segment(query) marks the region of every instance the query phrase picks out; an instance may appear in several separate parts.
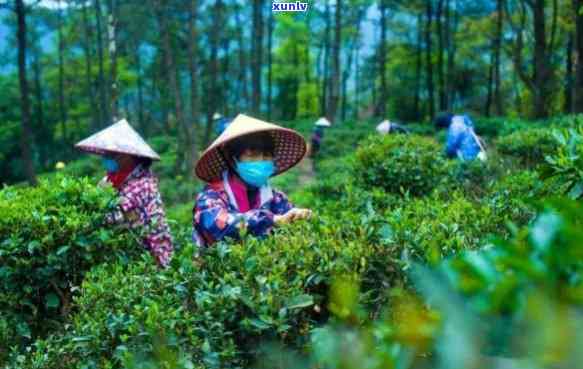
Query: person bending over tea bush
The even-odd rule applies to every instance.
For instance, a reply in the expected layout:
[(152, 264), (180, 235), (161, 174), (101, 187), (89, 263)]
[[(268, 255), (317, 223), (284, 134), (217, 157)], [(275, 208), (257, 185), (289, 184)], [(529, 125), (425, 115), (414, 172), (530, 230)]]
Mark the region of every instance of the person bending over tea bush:
[(150, 170), (150, 166), (153, 160), (160, 160), (159, 156), (124, 119), (76, 144), (77, 148), (83, 151), (103, 156), (103, 165), (108, 173), (99, 185), (111, 184), (118, 191), (119, 197), (119, 206), (105, 218), (108, 224), (124, 224), (133, 230), (139, 230), (143, 236), (143, 246), (149, 250), (159, 265), (165, 267), (170, 261), (173, 249), (171, 234), (166, 218), (160, 193), (158, 189), (158, 180)]
[(270, 177), (282, 173), (296, 165), (306, 154), (306, 143), (303, 137), (297, 132), (240, 114), (207, 149), (196, 164), (196, 175), (209, 185), (197, 196), (193, 211), (193, 241), (199, 246), (208, 246), (226, 238), (238, 239), (241, 230), (245, 229), (254, 236), (265, 236), (275, 226), (310, 217), (311, 210), (295, 208), (288, 200), (284, 193), (273, 190), (268, 183)]
[(436, 117), (435, 124), (437, 128), (447, 128), (446, 155), (451, 158), (458, 158), (462, 160), (473, 160), (477, 158), (483, 161), (486, 160), (486, 152), (484, 146), (475, 132), (473, 123), (468, 115), (454, 115), (450, 113), (442, 113)]

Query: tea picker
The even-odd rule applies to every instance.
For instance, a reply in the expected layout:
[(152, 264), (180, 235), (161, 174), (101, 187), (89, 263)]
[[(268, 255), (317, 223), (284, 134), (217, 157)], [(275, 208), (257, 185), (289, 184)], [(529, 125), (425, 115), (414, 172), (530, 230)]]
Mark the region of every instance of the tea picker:
[(485, 145), (483, 141), (475, 132), (473, 123), (468, 115), (454, 115), (450, 113), (441, 113), (435, 118), (434, 123), (438, 129), (448, 129), (447, 134), (445, 151), (447, 156), (451, 158), (457, 158), (464, 161), (478, 159), (482, 161), (487, 161), (487, 154)]
[(244, 115), (240, 113), (226, 129), (202, 154), (195, 168), (196, 175), (208, 184), (197, 197), (193, 209), (193, 240), (199, 247), (209, 247), (218, 242), (230, 239), (240, 240), (243, 231), (253, 236), (264, 237), (271, 233), (272, 228), (298, 220), (310, 217), (312, 213), (309, 209), (295, 208), (283, 192), (272, 189), (269, 182), (270, 178), (289, 170), (303, 159), (307, 151), (307, 146), (303, 137), (296, 131)]
[(153, 161), (161, 160), (159, 156), (127, 122), (124, 118), (112, 125), (77, 143), (75, 147), (85, 152), (102, 156), (102, 165), (106, 171), (106, 176), (101, 180), (100, 185), (112, 185), (118, 193), (118, 204), (113, 211), (106, 216), (106, 223), (110, 225), (116, 224), (128, 226), (132, 231), (137, 231), (142, 235), (141, 240), (142, 245), (150, 252), (160, 266), (168, 266), (173, 250), (172, 239), (166, 218), (160, 193), (158, 187), (158, 180), (152, 172), (150, 167)]
[(410, 133), (408, 129), (404, 126), (400, 124), (392, 122), (389, 120), (383, 120), (382, 122), (377, 125), (376, 130), (379, 134), (384, 135), (386, 135), (394, 133), (409, 134)]
[(321, 117), (315, 122), (314, 127), (311, 138), (311, 143), (310, 156), (315, 157), (319, 152), (324, 135), (324, 129), (332, 126), (330, 122), (326, 117)]

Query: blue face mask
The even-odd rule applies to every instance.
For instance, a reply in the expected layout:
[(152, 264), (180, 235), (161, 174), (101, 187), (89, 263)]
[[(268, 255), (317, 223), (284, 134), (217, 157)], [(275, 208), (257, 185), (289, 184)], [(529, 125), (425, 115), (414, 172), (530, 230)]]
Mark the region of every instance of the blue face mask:
[(104, 157), (103, 159), (102, 157), (102, 164), (108, 173), (116, 173), (119, 169), (119, 164), (113, 159)]
[(237, 172), (243, 180), (246, 183), (255, 187), (260, 187), (264, 186), (267, 182), (269, 178), (275, 171), (275, 167), (274, 162), (269, 160), (270, 161), (258, 161), (236, 162), (236, 168)]

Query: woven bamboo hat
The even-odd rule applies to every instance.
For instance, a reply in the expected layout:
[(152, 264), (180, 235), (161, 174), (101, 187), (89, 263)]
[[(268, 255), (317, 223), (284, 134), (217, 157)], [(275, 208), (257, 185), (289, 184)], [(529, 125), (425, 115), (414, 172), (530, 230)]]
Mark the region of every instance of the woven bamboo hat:
[(109, 153), (127, 154), (140, 157), (147, 158), (154, 160), (160, 160), (159, 156), (144, 140), (129, 124), (124, 118), (116, 123), (77, 143), (74, 147), (86, 152), (102, 155)]
[(276, 168), (274, 176), (282, 173), (293, 167), (302, 160), (307, 151), (307, 146), (305, 140), (300, 134), (293, 130), (281, 127), (240, 113), (225, 130), (205, 151), (201, 156), (196, 165), (195, 171), (197, 176), (204, 181), (209, 182), (213, 182), (221, 179), (223, 172), (229, 168), (224, 147), (229, 143), (238, 138), (260, 132), (269, 132), (274, 141), (274, 160)]
[(320, 117), (315, 123), (316, 126), (329, 127), (331, 127), (331, 123), (330, 122), (327, 118), (323, 117)]

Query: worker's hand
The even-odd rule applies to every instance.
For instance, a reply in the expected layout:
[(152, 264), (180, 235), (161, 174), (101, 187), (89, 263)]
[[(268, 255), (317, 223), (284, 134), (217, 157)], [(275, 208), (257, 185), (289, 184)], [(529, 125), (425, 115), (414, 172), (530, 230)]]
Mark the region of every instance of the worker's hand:
[(294, 214), (291, 213), (291, 211), (287, 213), (282, 215), (274, 215), (274, 221), (275, 225), (279, 226), (290, 223), (293, 219)]
[(97, 187), (104, 188), (111, 185), (107, 178), (108, 177), (103, 177), (99, 182)]
[(276, 225), (288, 224), (294, 221), (303, 219), (307, 219), (312, 216), (312, 212), (310, 209), (294, 208), (289, 211), (283, 215), (274, 215), (274, 221)]
[(309, 209), (299, 208), (295, 208), (290, 211), (291, 212), (293, 212), (293, 218), (294, 222), (296, 220), (307, 219), (311, 217), (312, 215), (312, 211)]

